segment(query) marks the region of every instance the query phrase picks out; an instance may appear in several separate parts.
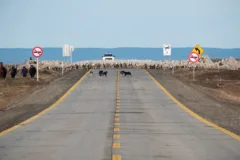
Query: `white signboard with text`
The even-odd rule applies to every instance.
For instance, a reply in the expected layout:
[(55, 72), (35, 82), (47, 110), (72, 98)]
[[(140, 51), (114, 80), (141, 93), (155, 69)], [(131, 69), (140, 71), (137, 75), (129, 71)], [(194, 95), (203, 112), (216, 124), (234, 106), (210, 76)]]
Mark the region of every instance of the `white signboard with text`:
[(63, 57), (67, 57), (72, 55), (70, 54), (71, 52), (70, 48), (71, 49), (70, 45), (66, 44), (64, 44), (62, 48), (63, 50)]
[(163, 55), (166, 56), (171, 56), (171, 45), (169, 44), (164, 44), (163, 47)]

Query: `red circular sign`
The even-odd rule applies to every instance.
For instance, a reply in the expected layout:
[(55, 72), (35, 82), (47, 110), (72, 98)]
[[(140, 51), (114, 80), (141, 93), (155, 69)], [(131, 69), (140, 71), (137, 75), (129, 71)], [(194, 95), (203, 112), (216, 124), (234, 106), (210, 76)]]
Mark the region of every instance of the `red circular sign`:
[(32, 51), (32, 55), (36, 58), (40, 58), (41, 57), (43, 53), (43, 49), (41, 47), (37, 46), (33, 48)]
[(200, 59), (200, 58), (199, 54), (198, 54), (194, 52), (193, 52), (189, 54), (188, 59), (190, 62), (195, 63), (199, 61)]

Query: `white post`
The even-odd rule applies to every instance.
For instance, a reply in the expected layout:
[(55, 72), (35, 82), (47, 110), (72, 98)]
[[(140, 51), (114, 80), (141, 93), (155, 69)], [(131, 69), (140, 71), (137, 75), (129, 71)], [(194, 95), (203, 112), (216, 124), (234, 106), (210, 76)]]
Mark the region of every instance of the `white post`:
[(195, 66), (193, 66), (193, 81), (195, 81)]
[(172, 61), (172, 74), (174, 74), (174, 61)]
[(39, 71), (38, 64), (38, 57), (37, 59), (37, 81), (39, 81), (39, 72), (38, 69)]
[(63, 64), (63, 60), (62, 62), (62, 74), (63, 76), (64, 69)]

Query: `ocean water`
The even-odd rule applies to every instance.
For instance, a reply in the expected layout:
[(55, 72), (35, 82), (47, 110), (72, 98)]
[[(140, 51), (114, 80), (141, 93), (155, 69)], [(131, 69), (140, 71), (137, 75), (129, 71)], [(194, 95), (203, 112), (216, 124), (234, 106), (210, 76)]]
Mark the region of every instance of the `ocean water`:
[[(115, 48), (111, 49), (105, 48), (76, 48), (73, 53), (73, 62), (84, 60), (100, 60), (105, 52), (109, 52), (115, 55), (116, 59), (124, 59), (122, 60), (131, 59), (137, 59), (142, 60), (146, 59), (151, 60), (160, 60), (169, 59), (169, 57), (163, 57), (163, 48)], [(0, 62), (4, 62), (6, 64), (22, 64), (27, 59), (32, 56), (32, 49), (10, 48), (0, 48)], [(240, 58), (240, 48), (232, 49), (205, 48), (204, 47), (204, 51), (203, 55), (206, 54), (211, 58), (227, 58), (231, 57)], [(62, 56), (62, 48), (43, 48), (44, 52), (40, 60), (67, 60), (67, 58)], [(172, 60), (183, 60), (188, 58), (188, 54), (190, 53), (192, 48), (172, 48), (172, 54), (170, 58)]]

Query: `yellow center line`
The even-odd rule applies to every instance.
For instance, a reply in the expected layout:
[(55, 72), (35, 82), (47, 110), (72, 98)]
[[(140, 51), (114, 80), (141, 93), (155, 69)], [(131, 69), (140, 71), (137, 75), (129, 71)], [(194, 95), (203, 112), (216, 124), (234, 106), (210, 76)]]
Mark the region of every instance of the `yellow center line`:
[(119, 142), (115, 142), (115, 144), (114, 142), (112, 147), (115, 148), (120, 148), (120, 143)]
[(119, 123), (114, 123), (115, 126), (119, 126), (121, 124)]
[(120, 128), (114, 128), (114, 132), (119, 132), (120, 130)]
[(112, 160), (121, 160), (121, 156), (119, 155), (113, 155), (112, 158)]
[[(117, 69), (117, 81), (116, 92), (117, 90), (116, 95), (116, 107), (115, 120), (114, 125), (115, 126), (117, 127), (115, 128), (114, 126), (114, 131), (115, 132), (119, 132), (120, 130), (120, 128), (117, 128), (118, 125), (119, 126), (120, 126), (120, 122), (119, 124), (120, 118), (117, 117), (119, 117), (119, 113), (116, 112), (120, 112), (120, 103), (119, 105), (120, 101), (120, 90), (119, 92), (120, 88), (120, 78), (119, 69)], [(119, 149), (120, 147), (120, 142), (114, 142), (113, 140), (112, 148), (115, 149)], [(112, 160), (121, 160), (121, 155), (115, 154), (112, 155)], [(120, 138), (120, 134), (113, 134), (113, 139), (115, 139), (115, 140)]]
[(118, 134), (114, 134), (113, 137), (115, 139), (119, 139), (120, 137), (120, 135)]

